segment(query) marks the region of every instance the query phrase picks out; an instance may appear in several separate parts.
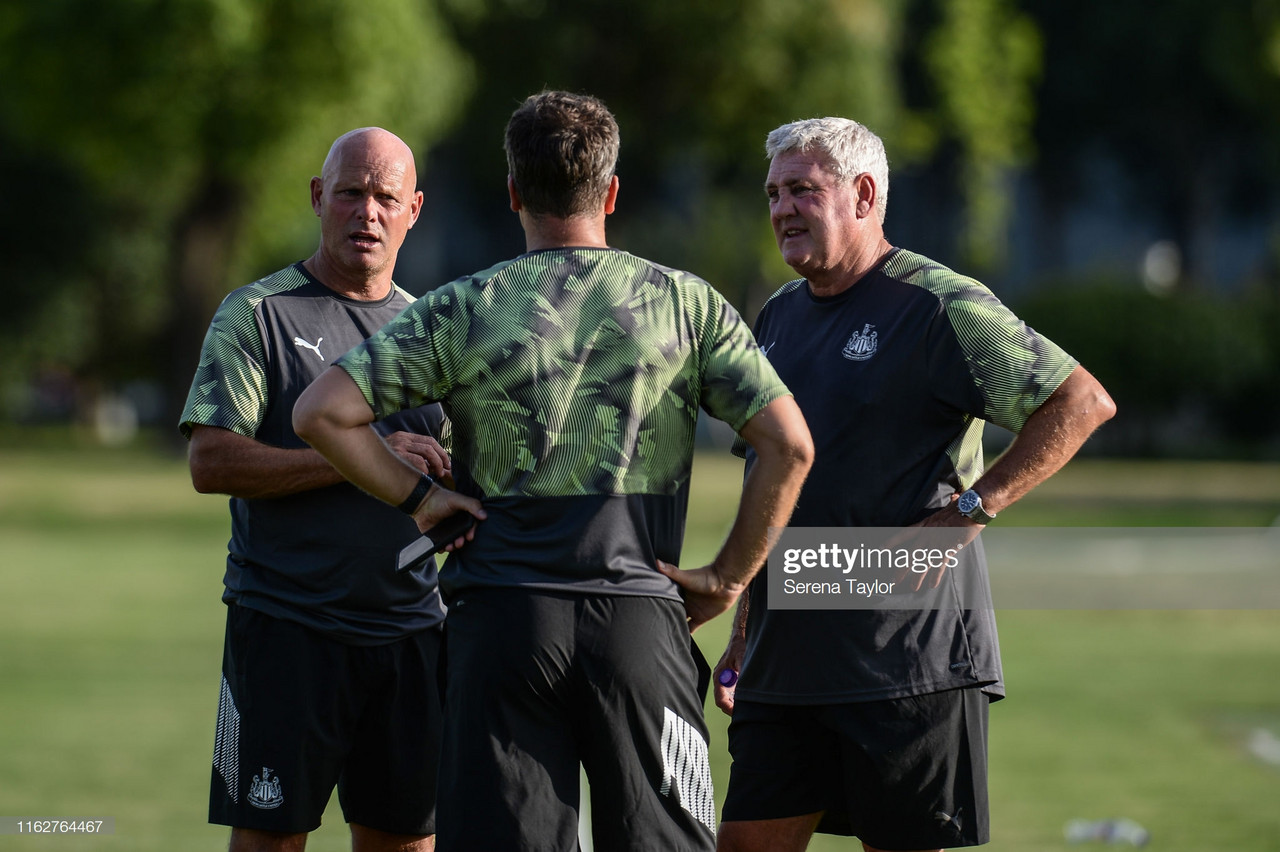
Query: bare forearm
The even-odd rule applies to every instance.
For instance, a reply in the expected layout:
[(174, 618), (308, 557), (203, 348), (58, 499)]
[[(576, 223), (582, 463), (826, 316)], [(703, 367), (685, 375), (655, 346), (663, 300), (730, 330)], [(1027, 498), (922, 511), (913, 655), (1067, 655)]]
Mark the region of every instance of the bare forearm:
[(975, 486), (989, 511), (997, 513), (1011, 505), (1063, 467), (1075, 454), (1092, 433), (1115, 413), (1115, 405), (1100, 383), (1082, 367), (1078, 367), (1063, 384), (1027, 421), (1022, 431), (1006, 451), (991, 467)]
[(798, 410), (790, 396), (771, 404), (771, 417), (753, 419), (754, 433), (744, 430), (744, 437), (753, 444), (758, 458), (745, 479), (738, 512), (728, 538), (713, 564), (722, 581), (735, 592), (740, 592), (764, 562), (778, 530), (786, 526), (812, 462), (813, 451), (807, 428)]
[(311, 448), (287, 449), (267, 445), (248, 437), (218, 427), (195, 427), (189, 447), (189, 463), (194, 487), (201, 493), (219, 493), (246, 499), (265, 499), (285, 496), (332, 485), (342, 481), (342, 477), (321, 455)]
[(729, 534), (713, 564), (726, 585), (740, 592), (764, 562), (778, 530), (787, 524), (808, 468), (797, 460), (780, 458), (773, 463), (766, 463), (757, 455), (757, 461), (745, 480), (739, 510)]
[(762, 565), (773, 542), (770, 528), (778, 529), (786, 525), (813, 459), (813, 443), (806, 424), (792, 397), (788, 396), (771, 402), (743, 426), (741, 435), (757, 452), (757, 460), (745, 481), (738, 513), (727, 540), (712, 564), (688, 572), (658, 560), (657, 569), (682, 588), (691, 631), (721, 614), (737, 602), (746, 585)]
[(731, 633), (731, 637), (740, 637), (745, 638), (749, 609), (750, 596), (747, 594), (742, 594), (739, 598), (737, 608), (734, 615)]
[[(374, 414), (358, 387), (342, 369), (330, 368), (313, 382), (299, 398), (293, 413), (294, 431), (315, 448), (345, 477), (371, 495), (393, 505), (404, 503), (422, 481), (422, 466), (431, 467), (432, 471), (448, 470), (440, 466), (448, 460), (441, 454), (418, 465), (403, 458), (370, 427)], [(420, 530), (426, 531), (450, 515), (464, 510), (481, 521), (487, 516), (478, 500), (431, 483), (423, 498), (415, 501), (414, 520)], [(463, 546), (476, 535), (473, 528), (449, 544), (446, 550)]]
[(418, 482), (421, 473), (396, 455), (369, 425), (373, 419), (373, 413), (350, 377), (340, 369), (330, 368), (312, 383), (300, 397), (294, 409), (293, 422), (295, 432), (325, 458), (340, 474), (371, 495), (394, 505), (404, 500)]
[(393, 505), (399, 504), (413, 489), (420, 477), (420, 473), (393, 453), (370, 427), (348, 427), (340, 431), (315, 432), (304, 437), (337, 468), (340, 473), (363, 490), (375, 497)]

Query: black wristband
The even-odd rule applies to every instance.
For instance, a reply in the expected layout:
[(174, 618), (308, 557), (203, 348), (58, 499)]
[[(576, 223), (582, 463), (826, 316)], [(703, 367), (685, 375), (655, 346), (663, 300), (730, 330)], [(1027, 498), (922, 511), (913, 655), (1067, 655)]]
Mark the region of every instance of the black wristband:
[(421, 472), (419, 481), (404, 501), (399, 504), (397, 508), (404, 513), (412, 515), (435, 482), (431, 476)]

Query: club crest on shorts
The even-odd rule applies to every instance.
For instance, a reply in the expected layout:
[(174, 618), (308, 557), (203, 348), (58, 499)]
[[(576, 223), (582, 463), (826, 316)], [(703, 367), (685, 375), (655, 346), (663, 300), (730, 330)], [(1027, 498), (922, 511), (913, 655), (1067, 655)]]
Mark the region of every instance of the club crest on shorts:
[(278, 776), (272, 777), (270, 768), (264, 766), (261, 775), (255, 775), (250, 785), (247, 801), (255, 807), (262, 809), (275, 809), (283, 803), (283, 794)]
[(843, 356), (848, 359), (858, 361), (864, 361), (869, 359), (876, 353), (878, 345), (878, 333), (874, 330), (875, 326), (871, 324), (864, 324), (863, 330), (852, 334), (842, 351)]

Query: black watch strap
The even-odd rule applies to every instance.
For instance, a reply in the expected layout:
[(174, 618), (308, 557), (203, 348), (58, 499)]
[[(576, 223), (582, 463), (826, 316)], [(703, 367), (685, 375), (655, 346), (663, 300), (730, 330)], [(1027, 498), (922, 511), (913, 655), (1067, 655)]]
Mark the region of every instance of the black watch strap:
[(412, 515), (421, 503), (435, 481), (431, 476), (421, 472), (419, 481), (404, 501), (399, 504), (397, 508), (402, 512)]

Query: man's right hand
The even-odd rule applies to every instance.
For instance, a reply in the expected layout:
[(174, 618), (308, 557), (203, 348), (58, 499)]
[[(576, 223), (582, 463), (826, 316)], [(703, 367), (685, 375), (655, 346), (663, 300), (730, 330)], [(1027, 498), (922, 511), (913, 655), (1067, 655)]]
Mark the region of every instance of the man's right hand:
[[(484, 520), (487, 516), (479, 500), (449, 489), (439, 484), (435, 484), (430, 488), (421, 504), (413, 514), (414, 519), (420, 531), (425, 533), (448, 517), (459, 512), (468, 512), (478, 520)], [(476, 526), (472, 526), (464, 535), (458, 537), (440, 549), (450, 552), (463, 546), (475, 536)]]

